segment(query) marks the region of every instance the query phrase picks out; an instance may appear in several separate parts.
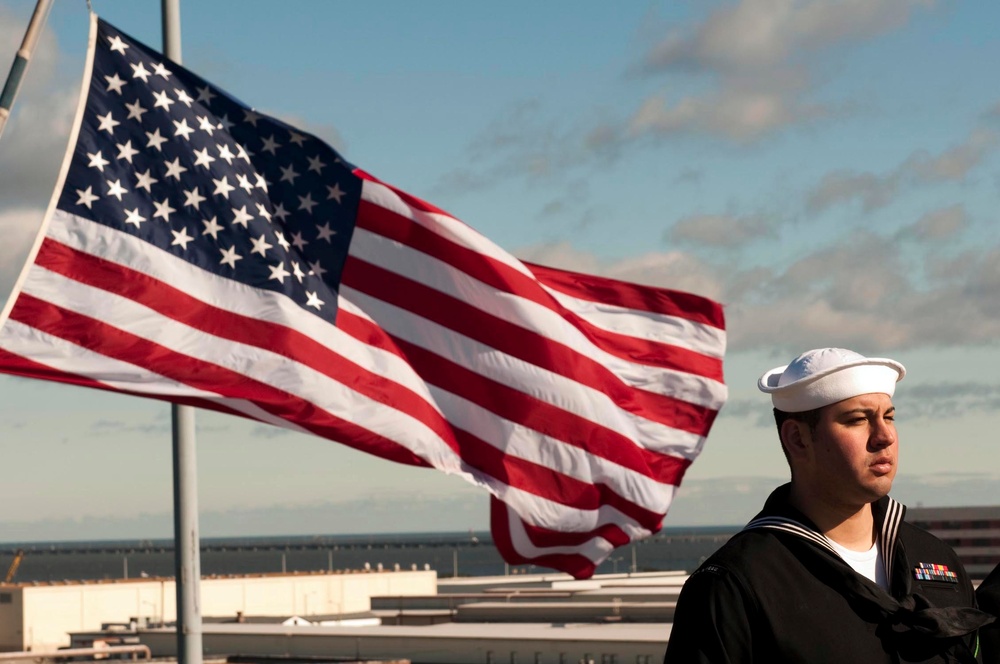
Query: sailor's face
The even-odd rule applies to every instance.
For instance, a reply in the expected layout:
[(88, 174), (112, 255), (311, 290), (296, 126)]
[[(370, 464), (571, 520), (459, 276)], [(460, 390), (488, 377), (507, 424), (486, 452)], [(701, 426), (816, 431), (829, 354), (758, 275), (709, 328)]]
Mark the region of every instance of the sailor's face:
[(837, 496), (848, 502), (872, 502), (888, 494), (897, 469), (898, 453), (898, 440), (894, 421), (895, 411), (891, 398), (881, 392), (857, 396), (825, 407), (820, 412), (820, 420), (811, 434), (813, 470), (817, 489), (824, 491), (828, 497)]

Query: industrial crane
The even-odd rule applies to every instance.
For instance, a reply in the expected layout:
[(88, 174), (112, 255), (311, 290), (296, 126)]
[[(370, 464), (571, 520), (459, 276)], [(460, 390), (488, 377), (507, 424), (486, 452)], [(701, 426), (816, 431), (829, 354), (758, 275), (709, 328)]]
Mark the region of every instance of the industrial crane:
[(3, 583), (10, 583), (14, 577), (19, 566), (24, 556), (24, 551), (21, 549), (17, 549), (15, 556), (8, 569)]

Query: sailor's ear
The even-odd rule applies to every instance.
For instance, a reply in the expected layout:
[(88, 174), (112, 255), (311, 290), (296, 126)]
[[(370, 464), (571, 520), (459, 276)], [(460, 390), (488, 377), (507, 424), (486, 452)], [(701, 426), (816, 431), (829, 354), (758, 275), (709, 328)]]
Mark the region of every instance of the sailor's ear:
[(781, 443), (787, 454), (790, 458), (797, 458), (803, 456), (808, 449), (811, 438), (809, 427), (807, 423), (798, 420), (788, 419), (782, 423), (780, 430)]

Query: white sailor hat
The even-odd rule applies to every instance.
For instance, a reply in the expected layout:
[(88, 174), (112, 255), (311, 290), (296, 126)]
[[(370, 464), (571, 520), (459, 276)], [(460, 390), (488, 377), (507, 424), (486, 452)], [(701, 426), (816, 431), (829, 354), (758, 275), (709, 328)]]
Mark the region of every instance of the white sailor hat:
[(773, 407), (786, 412), (802, 412), (818, 408), (863, 394), (876, 393), (894, 394), (895, 384), (905, 376), (905, 368), (899, 362), (884, 358), (867, 358), (855, 352), (839, 348), (813, 349), (801, 354), (790, 365), (777, 367), (765, 373), (758, 381), (758, 388), (762, 391), (771, 394)]

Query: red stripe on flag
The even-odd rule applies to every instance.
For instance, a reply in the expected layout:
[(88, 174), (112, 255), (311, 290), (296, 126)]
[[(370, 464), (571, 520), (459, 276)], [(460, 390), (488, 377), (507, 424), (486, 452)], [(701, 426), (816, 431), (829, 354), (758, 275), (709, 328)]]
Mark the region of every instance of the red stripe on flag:
[[(445, 215), (452, 218), (455, 218), (447, 212), (422, 199), (421, 199), (396, 188), (373, 175), (359, 168), (355, 168), (351, 171), (361, 179), (377, 183), (388, 188), (398, 195), (408, 206), (420, 211)], [(464, 222), (456, 219), (457, 222), (467, 226)]]
[(399, 340), (398, 344), (413, 365), (420, 371), (430, 376), (429, 381), (480, 406), (498, 416), (568, 444), (664, 483), (676, 484), (690, 463), (686, 459), (645, 449), (629, 438), (596, 422), (574, 414), (537, 398), (481, 376), (466, 367)]
[[(494, 497), (491, 497), (490, 509), (491, 535), (494, 543), (504, 560), (511, 564), (536, 564), (564, 571), (579, 579), (591, 578), (596, 569), (595, 563), (589, 558), (581, 554), (563, 553), (553, 553), (532, 557), (523, 555), (511, 536), (508, 523), (508, 506)], [(563, 545), (568, 548), (573, 542), (580, 541), (571, 533), (561, 533), (567, 537)], [(582, 541), (592, 539), (588, 537)]]
[(4, 369), (4, 373), (30, 378), (46, 380), (84, 387), (99, 389), (116, 392), (118, 391), (88, 377), (59, 370), (17, 354), (12, 353), (4, 348), (0, 348), (0, 364)]
[(574, 297), (582, 297), (586, 292), (586, 299), (629, 309), (645, 311), (662, 315), (674, 316), (723, 330), (725, 325), (723, 307), (707, 298), (685, 292), (646, 286), (530, 263), (525, 263), (535, 276), (547, 286)]
[(132, 390), (121, 389), (95, 380), (85, 375), (69, 372), (36, 362), (21, 355), (15, 354), (0, 347), (0, 364), (3, 368), (3, 373), (35, 379), (39, 379), (98, 390), (121, 395), (131, 396), (196, 407), (236, 416), (256, 422), (261, 421), (237, 409), (229, 407), (222, 403), (209, 399), (175, 395), (167, 396)]
[(333, 439), (366, 452), (401, 463), (424, 466), (428, 463), (408, 449), (355, 423), (336, 417), (285, 391), (226, 368), (178, 353), (151, 341), (126, 332), (96, 319), (73, 312), (22, 293), (11, 313), (12, 319), (102, 355), (141, 366), (177, 382), (202, 390), (225, 393), (229, 397), (251, 401), (269, 413), (294, 423), (317, 435)]
[(113, 262), (76, 250), (46, 238), (36, 260), (37, 264), (76, 281), (117, 294), (149, 307), (160, 314), (209, 334), (266, 350), (281, 355), (341, 382), (349, 376), (351, 389), (375, 401), (389, 404), (426, 424), (454, 449), (448, 424), (424, 399), (398, 383), (370, 372), (302, 333), (289, 327), (237, 314), (211, 306), (187, 293), (142, 273)]
[[(595, 340), (602, 349), (621, 358), (665, 368), (704, 376), (721, 381), (722, 373), (721, 361), (687, 349), (653, 341), (632, 339), (624, 335), (613, 334), (596, 327), (564, 308), (533, 279), (510, 266), (446, 238), (423, 226), (369, 201), (362, 200), (359, 207), (358, 226), (386, 238), (400, 243), (447, 264), (501, 292), (513, 294), (553, 311)], [(662, 305), (660, 309), (642, 309), (662, 314), (679, 315), (682, 311), (661, 293), (658, 298), (652, 297), (655, 289), (634, 287), (630, 290), (621, 289), (619, 300), (625, 301), (639, 299), (641, 291), (648, 291), (651, 299)], [(357, 257), (349, 257), (348, 264), (357, 261)], [(553, 278), (557, 271), (551, 270), (547, 276)], [(594, 279), (590, 284), (595, 285), (599, 282)], [(700, 315), (695, 322), (703, 322)], [(347, 279), (346, 267), (343, 279)], [(351, 286), (361, 289), (357, 284)]]
[(490, 474), (508, 485), (557, 503), (580, 510), (596, 510), (603, 505), (608, 505), (627, 515), (647, 529), (663, 520), (661, 515), (625, 498), (604, 482), (588, 482), (576, 479), (547, 466), (522, 459), (489, 445), (467, 432), (459, 430), (455, 432), (462, 445), (463, 457), (470, 460), (470, 465), (482, 465)]
[[(699, 435), (707, 434), (718, 411), (662, 395), (658, 395), (626, 385), (619, 377), (602, 364), (564, 345), (485, 312), (467, 303), (370, 263), (352, 257), (345, 265), (342, 280), (344, 285), (427, 319), (497, 350), (563, 376), (608, 395), (622, 409), (668, 426)], [(434, 380), (434, 371), (422, 371), (429, 382)]]

